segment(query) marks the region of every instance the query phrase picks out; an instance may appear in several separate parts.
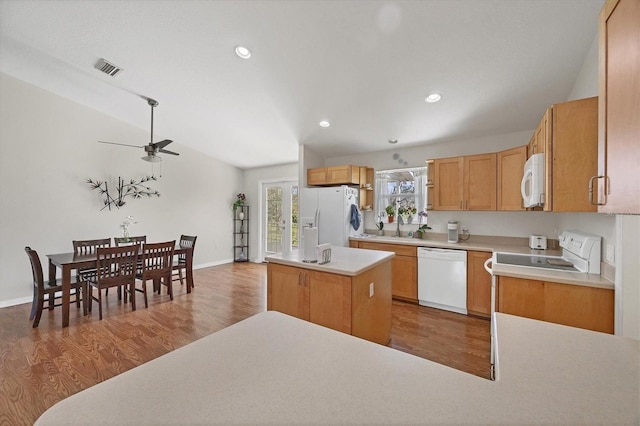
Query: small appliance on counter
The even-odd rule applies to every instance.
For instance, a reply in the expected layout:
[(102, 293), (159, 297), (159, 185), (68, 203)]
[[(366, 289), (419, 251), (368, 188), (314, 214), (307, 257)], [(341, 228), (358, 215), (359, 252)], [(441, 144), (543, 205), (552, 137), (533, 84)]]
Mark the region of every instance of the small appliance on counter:
[(458, 230), (458, 221), (449, 221), (447, 226), (448, 232), (448, 243), (457, 243), (459, 239)]
[(545, 236), (537, 235), (530, 235), (529, 240), (529, 247), (532, 249), (546, 250), (547, 248), (547, 239)]

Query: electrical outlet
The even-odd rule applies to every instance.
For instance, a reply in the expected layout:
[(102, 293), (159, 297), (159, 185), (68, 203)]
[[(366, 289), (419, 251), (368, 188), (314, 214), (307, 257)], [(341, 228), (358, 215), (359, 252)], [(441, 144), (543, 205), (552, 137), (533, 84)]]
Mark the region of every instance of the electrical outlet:
[(612, 244), (607, 244), (606, 246), (605, 261), (611, 264), (615, 263), (615, 257), (614, 250), (615, 252), (614, 245)]
[(370, 298), (374, 296), (374, 282), (371, 282), (369, 285), (369, 296)]

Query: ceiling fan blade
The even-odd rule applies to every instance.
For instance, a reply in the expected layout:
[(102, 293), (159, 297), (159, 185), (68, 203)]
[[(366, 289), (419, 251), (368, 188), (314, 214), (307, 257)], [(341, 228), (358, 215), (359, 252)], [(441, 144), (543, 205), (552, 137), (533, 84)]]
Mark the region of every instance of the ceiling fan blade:
[(173, 155), (179, 155), (181, 154), (172, 151), (161, 149), (160, 148), (159, 152), (162, 153)]
[(155, 143), (152, 143), (153, 146), (159, 149), (161, 149), (174, 141), (170, 140), (165, 139), (165, 140), (160, 141)]
[(142, 146), (134, 145), (118, 143), (106, 141), (97, 141), (100, 143), (110, 144), (123, 146), (140, 148), (144, 146)]

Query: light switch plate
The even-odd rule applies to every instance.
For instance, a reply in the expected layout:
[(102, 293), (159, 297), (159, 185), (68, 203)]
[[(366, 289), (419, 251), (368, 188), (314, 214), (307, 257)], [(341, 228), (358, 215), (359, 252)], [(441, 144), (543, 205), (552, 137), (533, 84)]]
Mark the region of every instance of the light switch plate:
[(374, 296), (374, 284), (372, 281), (369, 285), (369, 296), (370, 298)]
[(612, 264), (615, 262), (615, 249), (613, 244), (607, 244), (606, 246), (605, 261)]

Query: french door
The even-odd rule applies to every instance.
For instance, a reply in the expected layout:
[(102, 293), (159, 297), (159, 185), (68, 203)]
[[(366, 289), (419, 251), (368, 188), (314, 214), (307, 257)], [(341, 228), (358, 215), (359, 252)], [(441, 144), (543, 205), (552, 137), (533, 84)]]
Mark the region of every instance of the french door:
[(294, 180), (288, 181), (262, 182), (261, 199), (262, 206), (261, 211), (261, 260), (263, 261), (266, 256), (280, 252), (287, 252), (298, 248), (298, 183)]

